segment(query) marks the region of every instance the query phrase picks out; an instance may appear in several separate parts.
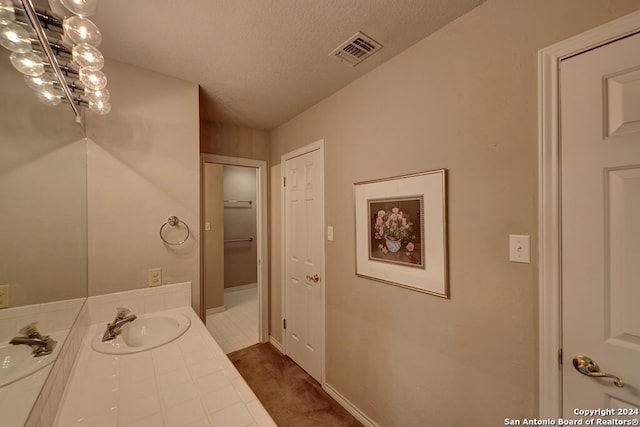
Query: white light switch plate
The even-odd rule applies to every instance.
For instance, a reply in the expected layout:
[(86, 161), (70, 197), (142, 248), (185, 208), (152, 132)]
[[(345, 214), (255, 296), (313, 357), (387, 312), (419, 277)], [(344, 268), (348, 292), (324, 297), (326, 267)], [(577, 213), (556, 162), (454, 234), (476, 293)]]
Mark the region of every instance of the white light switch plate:
[(329, 241), (333, 241), (333, 228), (332, 226), (328, 226), (327, 229), (327, 240)]
[(511, 262), (526, 263), (530, 263), (530, 236), (526, 235), (509, 235), (509, 259)]

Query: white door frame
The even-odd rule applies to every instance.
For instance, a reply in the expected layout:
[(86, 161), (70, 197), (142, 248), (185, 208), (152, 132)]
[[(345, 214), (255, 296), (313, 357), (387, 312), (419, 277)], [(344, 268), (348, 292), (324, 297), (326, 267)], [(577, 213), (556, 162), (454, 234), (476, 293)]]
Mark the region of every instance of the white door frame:
[(558, 359), (558, 353), (562, 346), (561, 253), (561, 207), (559, 143), (560, 120), (559, 87), (559, 72), (561, 60), (600, 46), (640, 31), (640, 10), (623, 17), (541, 50), (538, 55), (539, 123), (539, 280), (539, 418), (558, 418), (562, 416), (562, 372)]
[[(321, 281), (323, 285), (321, 289), (321, 377), (321, 386), (324, 387), (326, 379), (325, 376), (326, 337), (325, 324), (325, 299), (327, 282), (326, 279), (324, 231), (325, 229), (325, 190), (322, 195), (322, 204), (323, 208), (321, 214), (322, 233), (321, 258), (321, 272), (320, 270)], [(285, 234), (286, 220), (285, 216), (286, 206), (285, 187), (281, 184), (281, 268), (282, 276), (281, 280), (282, 298), (282, 319), (286, 319), (286, 279), (285, 275), (286, 269), (286, 238)], [(287, 153), (281, 156), (281, 180), (286, 176), (285, 166), (286, 161), (313, 151), (319, 150), (323, 165), (323, 189), (325, 188), (324, 151), (324, 140), (318, 140), (318, 141)], [(281, 326), (282, 330), (283, 350), (284, 354), (288, 354), (287, 350), (288, 346), (286, 332), (282, 324)]]
[[(269, 341), (269, 310), (268, 269), (269, 265), (267, 209), (267, 165), (266, 161), (207, 154), (201, 154), (201, 171), (204, 170), (204, 163), (213, 163), (227, 165), (257, 168), (256, 181), (256, 208), (257, 224), (256, 240), (258, 273), (257, 277), (258, 307), (258, 321), (259, 341), (263, 343)], [(204, 274), (201, 274), (201, 315), (206, 321), (206, 311), (204, 307)], [(201, 209), (204, 209), (204, 204), (201, 197)], [(202, 193), (206, 189), (202, 183)], [(202, 179), (203, 173), (201, 173), (201, 183)]]

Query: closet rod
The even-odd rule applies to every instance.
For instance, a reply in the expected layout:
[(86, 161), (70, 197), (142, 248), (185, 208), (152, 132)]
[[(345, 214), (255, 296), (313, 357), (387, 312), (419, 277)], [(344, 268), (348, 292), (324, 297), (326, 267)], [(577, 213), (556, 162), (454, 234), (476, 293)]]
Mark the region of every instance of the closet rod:
[(239, 242), (251, 242), (253, 241), (253, 237), (249, 237), (251, 238), (238, 239), (234, 239), (224, 240), (224, 243)]

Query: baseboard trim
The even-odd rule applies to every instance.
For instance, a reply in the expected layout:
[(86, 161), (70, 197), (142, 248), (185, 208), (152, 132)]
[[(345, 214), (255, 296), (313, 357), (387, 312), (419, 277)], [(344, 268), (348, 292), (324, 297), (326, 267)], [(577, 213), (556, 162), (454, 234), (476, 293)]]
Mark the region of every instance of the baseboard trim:
[(225, 311), (226, 309), (225, 305), (222, 305), (222, 306), (206, 309), (206, 316), (207, 316)]
[(224, 293), (227, 293), (232, 292), (245, 290), (253, 288), (257, 288), (257, 283), (252, 283), (254, 284), (249, 284), (236, 286), (224, 289)]
[(322, 388), (335, 400), (366, 427), (381, 427), (373, 421), (347, 399), (343, 396), (335, 389), (329, 384), (325, 382)]
[(276, 340), (273, 336), (270, 336), (269, 339), (270, 344), (274, 346), (280, 353), (284, 354), (284, 351), (281, 343)]

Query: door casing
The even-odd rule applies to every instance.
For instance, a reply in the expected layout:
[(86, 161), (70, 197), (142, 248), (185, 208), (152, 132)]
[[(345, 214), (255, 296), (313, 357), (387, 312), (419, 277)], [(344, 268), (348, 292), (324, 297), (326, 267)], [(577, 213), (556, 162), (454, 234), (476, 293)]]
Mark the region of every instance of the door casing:
[(539, 418), (560, 418), (562, 414), (562, 372), (559, 366), (559, 352), (562, 347), (561, 251), (561, 214), (560, 167), (559, 150), (560, 146), (559, 71), (562, 60), (640, 31), (640, 10), (541, 50), (538, 55), (539, 121), (538, 183), (539, 188), (539, 287)]
[[(268, 271), (269, 265), (267, 211), (267, 165), (265, 161), (208, 154), (201, 154), (201, 183), (205, 163), (213, 163), (256, 168), (256, 194), (257, 198), (256, 205), (257, 224), (256, 237), (257, 242), (258, 292), (258, 322), (259, 342), (269, 342), (269, 281)], [(206, 324), (206, 311), (204, 305), (204, 272), (201, 271), (200, 296), (200, 303), (201, 317)], [(201, 184), (201, 209), (204, 209), (204, 186)], [(203, 224), (201, 224), (201, 235), (204, 235)], [(201, 258), (203, 255), (203, 245), (201, 245)], [(201, 262), (201, 270), (205, 264)], [(204, 217), (204, 212), (201, 212), (201, 217)]]
[[(321, 248), (321, 263), (322, 267), (320, 273), (322, 279), (321, 298), (321, 352), (321, 386), (324, 387), (326, 380), (326, 368), (325, 370), (326, 349), (325, 307), (326, 289), (327, 285), (325, 259), (326, 261), (324, 238), (323, 236)], [(281, 283), (282, 307), (282, 311), (281, 315), (282, 319), (286, 319), (286, 278), (284, 274), (286, 270), (286, 240), (285, 236), (286, 218), (285, 219), (286, 205), (285, 188), (282, 182), (280, 183), (281, 193), (281, 264), (282, 278)], [(285, 177), (285, 165), (287, 160), (294, 158), (318, 149), (324, 166), (324, 140), (319, 140), (315, 142), (285, 154), (281, 156), (281, 177)], [(323, 195), (323, 207), (320, 214), (321, 218), (322, 230), (326, 230), (325, 223), (325, 192)], [(287, 355), (287, 341), (285, 329), (281, 324), (282, 329), (283, 351)], [(323, 170), (323, 181), (324, 179), (324, 168)]]

